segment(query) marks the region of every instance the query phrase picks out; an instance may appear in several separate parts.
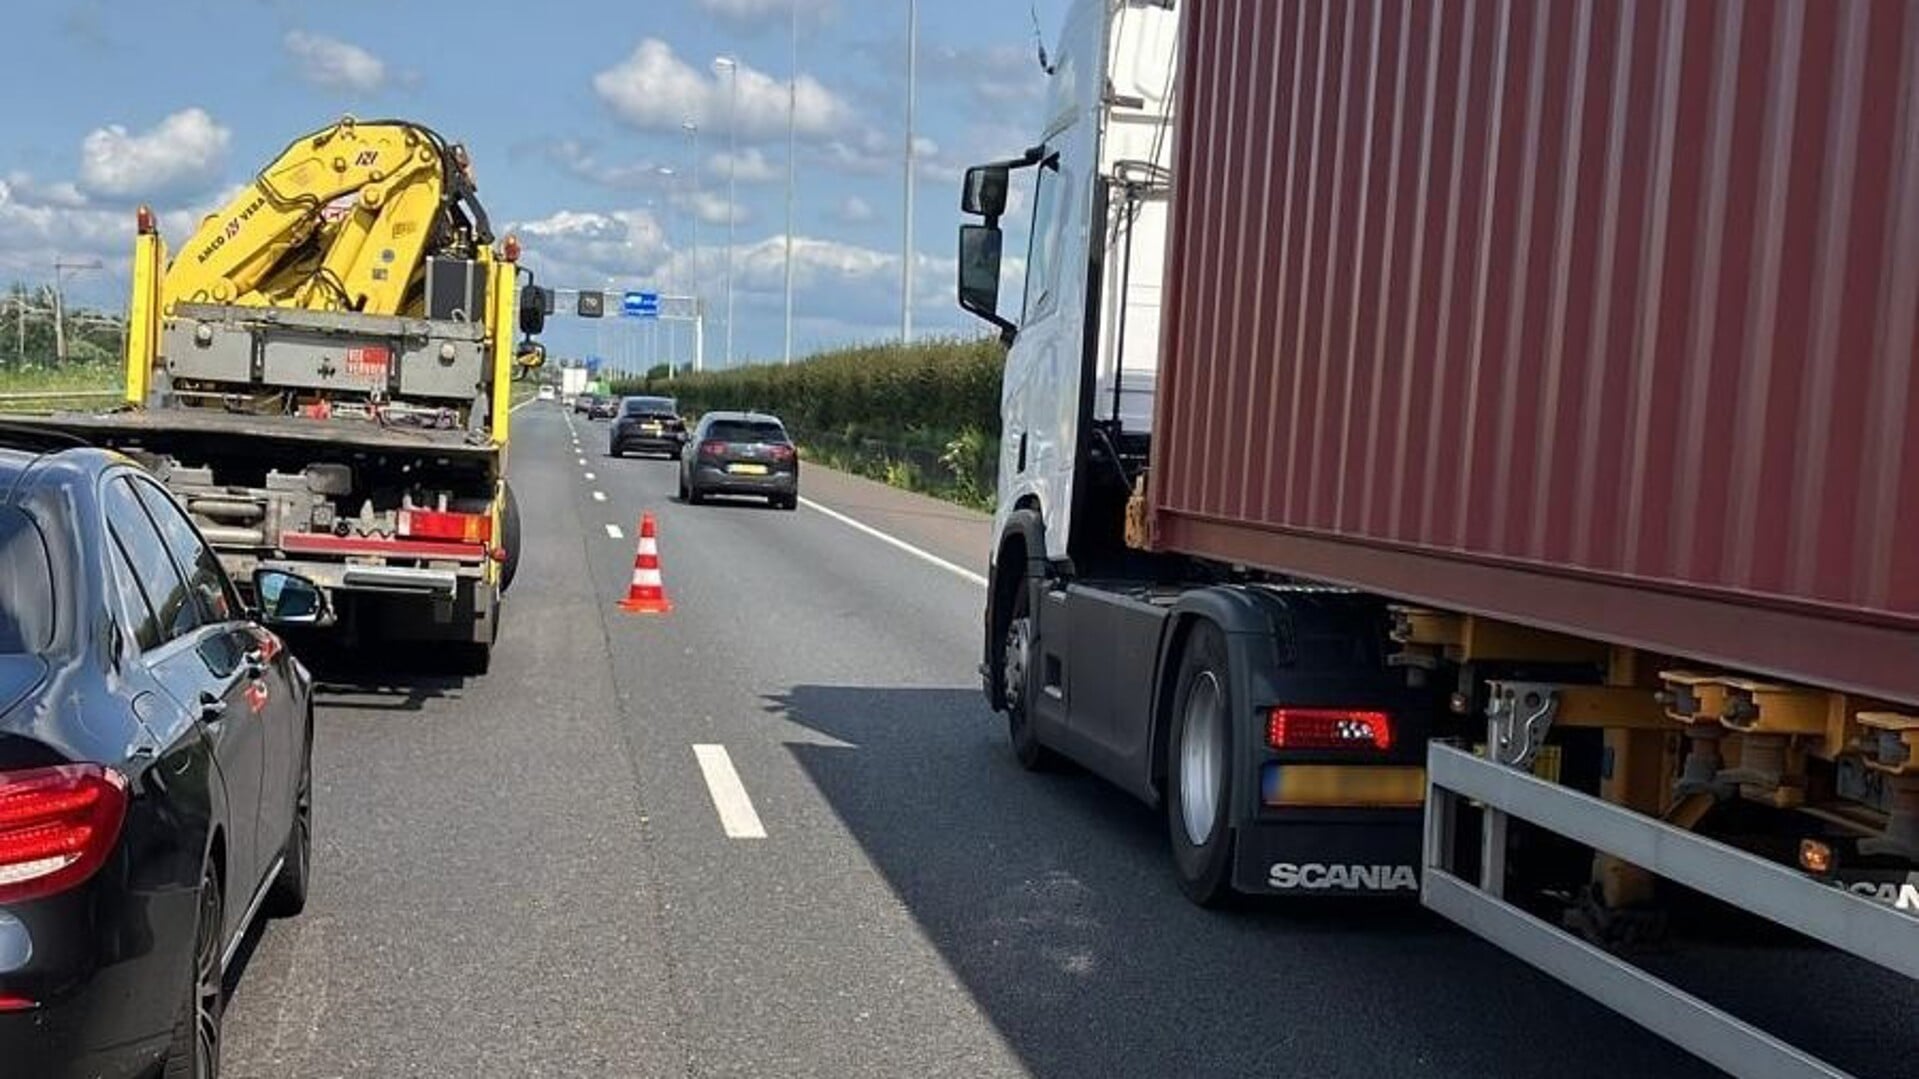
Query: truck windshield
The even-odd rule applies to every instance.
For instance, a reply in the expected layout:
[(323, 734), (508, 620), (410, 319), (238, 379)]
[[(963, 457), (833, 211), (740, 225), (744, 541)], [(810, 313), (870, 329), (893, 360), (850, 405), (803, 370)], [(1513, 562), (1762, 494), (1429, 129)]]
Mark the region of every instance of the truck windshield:
[(31, 519), (17, 507), (0, 507), (0, 654), (32, 654), (45, 651), (51, 645), (54, 617), (53, 572), (44, 539)]

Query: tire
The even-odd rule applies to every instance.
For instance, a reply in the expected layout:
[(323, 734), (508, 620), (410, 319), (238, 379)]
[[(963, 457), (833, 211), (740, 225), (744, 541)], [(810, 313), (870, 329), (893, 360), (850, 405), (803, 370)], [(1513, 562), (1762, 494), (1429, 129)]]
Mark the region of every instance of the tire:
[(1186, 639), (1180, 661), (1167, 747), (1165, 808), (1172, 858), (1180, 888), (1190, 901), (1203, 907), (1218, 907), (1230, 900), (1233, 838), (1230, 821), (1234, 784), (1233, 717), (1239, 714), (1234, 700), (1224, 634), (1209, 621), (1196, 624)]
[(685, 488), (683, 500), (690, 505), (700, 505), (703, 501), (705, 497), (697, 487), (689, 484)]
[(503, 503), (501, 511), (501, 545), (507, 555), (501, 569), (500, 588), (502, 595), (510, 587), (517, 573), (521, 551), (521, 520), (516, 498), (510, 484), (503, 484)]
[(1004, 701), (1008, 724), (1009, 741), (1016, 761), (1025, 771), (1040, 772), (1056, 770), (1060, 762), (1056, 753), (1042, 744), (1032, 724), (1033, 704), (1039, 692), (1037, 681), (1031, 670), (1032, 659), (1038, 652), (1038, 640), (1031, 615), (1031, 594), (1035, 586), (1032, 581), (1024, 581), (1016, 595), (1008, 621), (1001, 654), (1003, 678), (1006, 689)]
[(682, 502), (689, 502), (689, 488), (684, 474), (681, 474), (678, 479), (677, 490), (677, 498)]
[(220, 1047), (224, 1008), (226, 1003), (222, 967), (224, 906), (220, 883), (211, 863), (204, 866), (198, 893), (195, 938), (185, 996), (175, 1026), (164, 1069), (165, 1079), (217, 1079), (220, 1073)]
[(776, 495), (769, 498), (769, 502), (774, 508), (785, 511), (791, 511), (796, 510), (798, 504), (796, 496), (786, 495)]
[(305, 748), (295, 794), (294, 819), (290, 833), (282, 849), (282, 867), (266, 896), (261, 910), (274, 919), (298, 916), (305, 908), (309, 889), (312, 837), (311, 819), (312, 799), (311, 759), (312, 751), (311, 721), (309, 717)]
[(622, 451), (616, 446), (609, 446), (607, 456), (611, 458), (618, 459), (623, 457)]

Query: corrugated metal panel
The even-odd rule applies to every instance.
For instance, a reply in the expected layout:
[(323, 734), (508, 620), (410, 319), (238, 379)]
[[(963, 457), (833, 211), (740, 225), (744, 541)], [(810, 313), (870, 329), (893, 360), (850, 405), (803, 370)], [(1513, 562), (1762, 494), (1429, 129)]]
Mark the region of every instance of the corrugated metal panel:
[[(1376, 586), (1380, 552), (1415, 553), (1433, 581), (1411, 578), (1416, 598), (1919, 701), (1919, 380), (1919, 0), (1631, 2), (1627, 0), (1185, 0), (1177, 167), (1153, 484), (1162, 546)], [(1730, 609), (1766, 609), (1812, 639), (1770, 642), (1688, 613), (1647, 620), (1647, 591)], [(1582, 584), (1561, 608), (1536, 603), (1546, 575)], [(1464, 562), (1506, 568), (1488, 576), (1451, 573)]]

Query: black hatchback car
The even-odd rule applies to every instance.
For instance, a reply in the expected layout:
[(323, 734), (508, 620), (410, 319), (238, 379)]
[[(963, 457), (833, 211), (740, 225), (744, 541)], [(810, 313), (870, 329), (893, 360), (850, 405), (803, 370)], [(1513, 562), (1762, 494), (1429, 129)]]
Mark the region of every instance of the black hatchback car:
[(799, 485), (799, 456), (781, 421), (770, 415), (746, 412), (717, 411), (704, 414), (682, 452), (678, 493), (683, 501), (696, 505), (712, 494), (762, 496), (776, 507), (788, 510), (797, 508)]
[[(311, 845), (311, 678), (274, 633), (248, 614), (240, 596), (186, 513), (161, 486), (123, 457), (91, 448), (44, 454), (0, 448), (0, 1062), (5, 1074), (28, 1076), (217, 1076), (225, 969), (255, 914), (294, 915), (305, 905)], [(278, 623), (314, 622), (324, 617), (324, 597), (302, 577), (263, 569), (251, 583)]]
[(661, 454), (672, 457), (678, 456), (688, 439), (685, 424), (679, 413), (677, 401), (671, 397), (631, 396), (622, 399), (609, 433), (609, 456), (620, 457), (629, 452)]

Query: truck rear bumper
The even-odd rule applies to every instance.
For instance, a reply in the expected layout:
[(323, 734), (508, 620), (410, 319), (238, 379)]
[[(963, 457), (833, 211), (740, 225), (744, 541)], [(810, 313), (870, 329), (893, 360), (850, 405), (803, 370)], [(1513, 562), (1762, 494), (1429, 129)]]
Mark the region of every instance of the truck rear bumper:
[(1368, 895), (1417, 899), (1419, 891), (1418, 867), (1421, 859), (1423, 815), (1418, 808), (1336, 810), (1314, 809), (1268, 813), (1238, 828), (1232, 881), (1237, 891), (1253, 894), (1337, 898)]
[[(451, 601), (459, 593), (462, 576), (458, 571), (447, 569), (357, 565), (334, 563), (272, 561), (262, 563), (267, 567), (295, 572), (307, 577), (327, 592), (369, 592), (393, 595), (412, 595)], [(478, 581), (478, 576), (468, 576), (469, 580)]]

